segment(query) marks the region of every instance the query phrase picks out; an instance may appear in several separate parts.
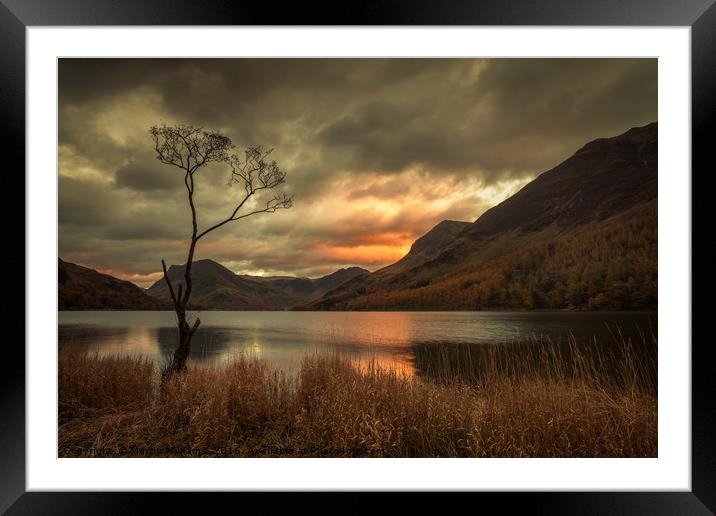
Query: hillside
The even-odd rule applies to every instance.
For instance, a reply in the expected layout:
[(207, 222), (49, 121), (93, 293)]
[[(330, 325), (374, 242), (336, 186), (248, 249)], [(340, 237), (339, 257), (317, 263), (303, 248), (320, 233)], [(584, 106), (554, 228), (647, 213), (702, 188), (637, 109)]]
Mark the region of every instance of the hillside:
[(452, 241), (463, 231), (472, 224), (468, 222), (444, 220), (424, 235), (416, 240), (412, 245), (408, 254), (395, 263), (377, 271), (375, 271), (383, 274), (389, 274), (401, 272), (424, 263), (434, 257), (442, 251), (444, 247)]
[(170, 309), (170, 305), (155, 298), (148, 296), (146, 292), (129, 281), (124, 281), (109, 275), (98, 272), (94, 270), (58, 259), (58, 310), (155, 310)]
[[(264, 310), (287, 309), (300, 304), (310, 303), (347, 281), (357, 276), (368, 273), (365, 269), (354, 267), (339, 270), (329, 275), (317, 279), (288, 277), (265, 277), (237, 275), (219, 263), (207, 259), (194, 262), (192, 269), (192, 301), (195, 305), (208, 309), (239, 310)], [(167, 301), (171, 298), (165, 280), (161, 279), (152, 285), (147, 291), (150, 296)], [(172, 265), (168, 270), (168, 276), (177, 289), (183, 282), (184, 266)]]
[(616, 309), (655, 308), (657, 292), (657, 123), (634, 128), (619, 136), (591, 141), (562, 163), (540, 175), (511, 197), (487, 211), (473, 223), (466, 226), (453, 238), (431, 249), (430, 258), (411, 263), (410, 253), (400, 261), (375, 273), (358, 277), (303, 308), (324, 310), (419, 309), (486, 309), (571, 308)]

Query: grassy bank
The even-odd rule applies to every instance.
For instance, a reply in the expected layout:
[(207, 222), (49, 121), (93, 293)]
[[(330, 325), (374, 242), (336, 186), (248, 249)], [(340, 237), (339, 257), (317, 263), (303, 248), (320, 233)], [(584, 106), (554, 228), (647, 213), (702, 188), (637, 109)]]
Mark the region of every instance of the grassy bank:
[[(657, 453), (657, 398), (652, 363), (648, 363), (631, 345), (623, 345), (613, 362), (600, 355), (578, 352), (562, 353), (547, 345), (533, 346), (487, 346), (456, 356), (447, 348), (435, 348), (430, 364), (450, 363), (422, 378), (408, 377), (384, 370), (373, 363), (359, 369), (337, 354), (306, 355), (298, 375), (291, 377), (245, 357), (225, 366), (195, 366), (160, 392), (156, 384), (157, 371), (150, 363), (134, 357), (93, 357), (62, 349), (59, 362), (59, 457), (115, 456), (240, 456), (263, 457), (286, 456), (479, 457), (655, 457)], [(464, 375), (462, 369), (480, 372)]]

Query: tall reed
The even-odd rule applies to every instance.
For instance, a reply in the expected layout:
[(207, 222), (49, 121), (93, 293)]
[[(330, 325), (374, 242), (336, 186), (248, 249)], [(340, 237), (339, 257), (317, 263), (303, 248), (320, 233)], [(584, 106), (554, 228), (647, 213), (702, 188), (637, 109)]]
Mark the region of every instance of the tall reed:
[(564, 347), (547, 342), (505, 346), (430, 345), (416, 351), (417, 378), (382, 368), (375, 359), (359, 367), (337, 353), (315, 353), (305, 356), (297, 375), (288, 375), (244, 356), (225, 366), (195, 365), (158, 391), (152, 364), (137, 358), (92, 356), (60, 351), (59, 456), (209, 456), (454, 457), (654, 457), (657, 453), (657, 403), (655, 360), (627, 341), (607, 354), (595, 347), (579, 347), (572, 338)]

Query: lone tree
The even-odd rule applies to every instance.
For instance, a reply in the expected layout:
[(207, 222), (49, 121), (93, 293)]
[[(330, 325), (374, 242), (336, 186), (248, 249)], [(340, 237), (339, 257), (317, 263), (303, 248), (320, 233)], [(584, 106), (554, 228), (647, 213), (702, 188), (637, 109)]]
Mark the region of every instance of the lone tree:
[[(273, 149), (264, 151), (260, 146), (247, 147), (243, 157), (231, 152), (235, 148), (230, 138), (220, 132), (211, 132), (189, 125), (168, 126), (163, 124), (150, 127), (150, 132), (153, 138), (158, 159), (165, 164), (174, 166), (182, 170), (192, 219), (192, 226), (187, 258), (184, 270), (184, 283), (178, 282), (176, 290), (170, 281), (164, 259), (162, 263), (164, 278), (168, 286), (176, 314), (179, 334), (178, 341), (170, 366), (164, 373), (165, 377), (185, 370), (193, 336), (200, 324), (198, 317), (190, 327), (186, 317), (186, 309), (192, 293), (192, 283), (191, 272), (194, 255), (199, 240), (213, 231), (229, 223), (260, 213), (268, 213), (292, 206), (292, 196), (282, 193), (276, 194), (251, 211), (241, 213), (242, 209), (254, 195), (264, 190), (271, 190), (284, 183), (286, 174), (276, 162), (267, 160)], [(212, 162), (226, 163), (231, 169), (229, 185), (237, 184), (243, 187), (243, 192), (237, 199), (233, 209), (229, 216), (200, 231), (194, 197), (196, 176), (200, 169)]]

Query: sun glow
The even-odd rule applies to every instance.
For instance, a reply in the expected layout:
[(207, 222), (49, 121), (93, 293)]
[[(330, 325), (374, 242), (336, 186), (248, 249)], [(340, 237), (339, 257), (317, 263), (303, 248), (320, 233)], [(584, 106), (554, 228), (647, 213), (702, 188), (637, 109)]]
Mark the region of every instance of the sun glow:
[(403, 245), (390, 246), (388, 245), (367, 245), (343, 246), (323, 244), (318, 248), (330, 258), (338, 262), (367, 264), (375, 266), (379, 266), (386, 265), (403, 257), (409, 251), (409, 246)]

